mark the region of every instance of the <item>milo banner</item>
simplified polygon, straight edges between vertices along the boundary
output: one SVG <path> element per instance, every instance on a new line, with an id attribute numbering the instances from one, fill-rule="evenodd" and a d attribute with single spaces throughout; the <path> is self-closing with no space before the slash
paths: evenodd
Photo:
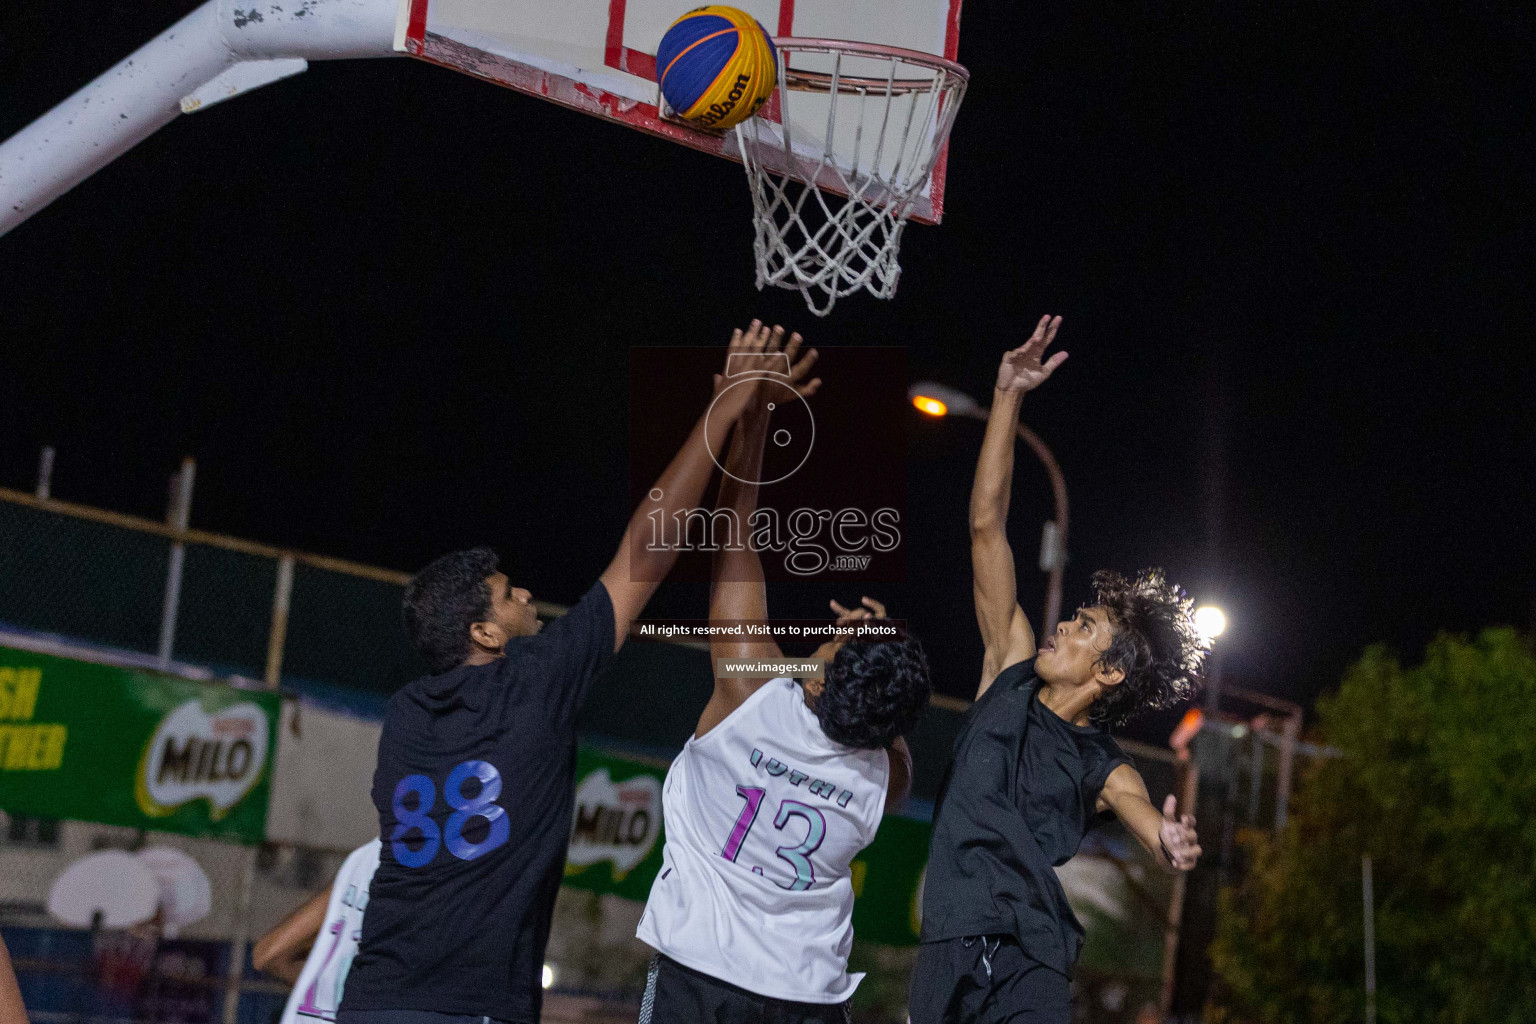
<path id="1" fill-rule="evenodd" d="M 662 863 L 663 828 L 661 796 L 666 767 L 605 755 L 583 745 L 578 752 L 574 814 L 564 884 L 644 902 Z M 855 895 L 854 925 L 859 938 L 885 944 L 910 946 L 918 941 L 920 886 L 931 828 L 927 823 L 888 815 L 881 824 L 876 840 L 851 865 Z"/>
<path id="2" fill-rule="evenodd" d="M 263 841 L 267 809 L 271 758 L 276 739 L 280 700 L 276 693 L 242 690 L 0 647 L 0 808 L 17 813 L 96 822 L 211 837 L 252 844 Z"/>
<path id="3" fill-rule="evenodd" d="M 666 769 L 602 754 L 584 745 L 578 749 L 574 813 L 564 881 L 566 885 L 644 901 L 661 866 L 663 838 L 661 792 Z"/>

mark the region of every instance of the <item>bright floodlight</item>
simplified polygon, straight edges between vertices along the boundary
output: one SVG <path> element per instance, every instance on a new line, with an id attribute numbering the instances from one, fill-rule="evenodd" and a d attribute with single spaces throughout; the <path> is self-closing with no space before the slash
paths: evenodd
<path id="1" fill-rule="evenodd" d="M 1218 607 L 1207 605 L 1197 609 L 1194 614 L 1195 626 L 1200 635 L 1208 641 L 1223 633 L 1227 624 L 1226 616 Z"/>
<path id="2" fill-rule="evenodd" d="M 552 965 L 547 963 L 542 966 L 541 977 L 541 987 L 545 989 L 549 989 L 553 986 L 555 979 L 555 971 Z"/>
<path id="3" fill-rule="evenodd" d="M 908 395 L 914 406 L 920 411 L 933 416 L 955 415 L 966 416 L 977 416 L 980 411 L 978 403 L 968 395 L 948 386 L 929 381 L 924 381 L 913 385 L 909 389 Z"/>

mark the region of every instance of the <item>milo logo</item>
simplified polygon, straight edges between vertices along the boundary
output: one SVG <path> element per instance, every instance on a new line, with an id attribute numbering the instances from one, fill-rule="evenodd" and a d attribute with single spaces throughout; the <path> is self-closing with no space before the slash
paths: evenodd
<path id="1" fill-rule="evenodd" d="M 749 76 L 741 73 L 736 79 L 724 102 L 711 104 L 704 113 L 699 115 L 694 119 L 701 125 L 707 127 L 711 126 L 728 115 L 738 104 L 750 82 Z"/>
<path id="2" fill-rule="evenodd" d="M 641 775 L 617 784 L 613 782 L 606 767 L 587 774 L 576 790 L 574 815 L 568 855 L 568 864 L 583 867 L 606 860 L 612 862 L 616 881 L 628 874 L 652 851 L 660 833 L 661 817 L 661 783 L 655 776 Z"/>
<path id="3" fill-rule="evenodd" d="M 208 800 L 211 818 L 217 822 L 258 783 L 266 766 L 269 744 L 267 715 L 255 703 L 242 703 L 208 715 L 196 699 L 181 704 L 162 719 L 142 755 L 135 787 L 139 808 L 147 815 L 164 817 L 195 798 Z"/>

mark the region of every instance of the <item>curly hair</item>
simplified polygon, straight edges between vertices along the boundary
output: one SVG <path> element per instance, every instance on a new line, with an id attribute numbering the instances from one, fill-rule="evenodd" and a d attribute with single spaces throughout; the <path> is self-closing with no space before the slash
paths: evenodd
<path id="1" fill-rule="evenodd" d="M 405 585 L 402 610 L 405 628 L 412 642 L 426 659 L 431 673 L 437 675 L 448 671 L 463 663 L 469 648 L 469 629 L 474 623 L 489 620 L 493 597 L 485 580 L 497 571 L 499 559 L 492 549 L 481 547 L 447 554 L 433 560 Z"/>
<path id="2" fill-rule="evenodd" d="M 878 749 L 887 747 L 898 737 L 911 732 L 926 709 L 932 690 L 927 660 L 919 641 L 904 634 L 900 640 L 854 641 L 841 646 L 827 667 L 824 686 L 813 707 L 825 735 L 837 742 L 857 749 Z M 867 623 L 882 624 L 887 620 L 871 619 Z"/>
<path id="3" fill-rule="evenodd" d="M 1090 721 L 1110 727 L 1121 727 L 1143 710 L 1168 708 L 1195 695 L 1201 685 L 1208 643 L 1197 633 L 1192 614 L 1192 603 L 1181 588 L 1167 581 L 1161 569 L 1146 569 L 1132 580 L 1112 571 L 1098 571 L 1092 576 L 1096 605 L 1103 607 L 1115 632 L 1111 644 L 1097 662 L 1106 669 L 1119 669 L 1125 674 L 1121 683 L 1109 689 L 1089 710 Z"/>

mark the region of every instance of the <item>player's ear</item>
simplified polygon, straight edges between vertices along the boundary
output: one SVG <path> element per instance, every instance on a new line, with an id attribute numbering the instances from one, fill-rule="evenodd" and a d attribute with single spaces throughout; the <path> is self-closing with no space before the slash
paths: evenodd
<path id="1" fill-rule="evenodd" d="M 1109 687 L 1118 685 L 1124 681 L 1125 675 L 1124 670 L 1120 668 L 1108 668 L 1102 660 L 1096 663 L 1095 680 L 1102 686 Z"/>
<path id="2" fill-rule="evenodd" d="M 507 636 L 499 624 L 493 621 L 474 622 L 470 628 L 470 638 L 477 647 L 493 652 L 502 650 L 507 641 Z"/>

